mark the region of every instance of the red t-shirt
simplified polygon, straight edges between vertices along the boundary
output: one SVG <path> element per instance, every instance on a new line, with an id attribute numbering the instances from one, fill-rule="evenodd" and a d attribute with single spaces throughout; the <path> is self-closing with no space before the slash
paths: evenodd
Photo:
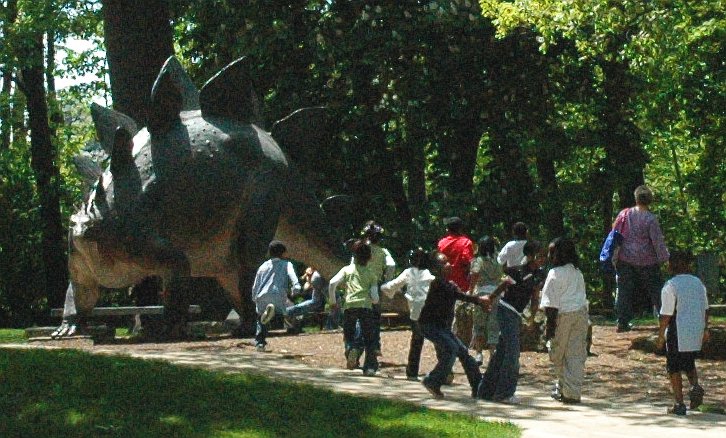
<path id="1" fill-rule="evenodd" d="M 446 255 L 452 267 L 451 273 L 447 280 L 453 281 L 463 292 L 469 291 L 469 272 L 471 260 L 473 259 L 473 241 L 464 235 L 447 234 L 437 243 L 438 251 Z"/>

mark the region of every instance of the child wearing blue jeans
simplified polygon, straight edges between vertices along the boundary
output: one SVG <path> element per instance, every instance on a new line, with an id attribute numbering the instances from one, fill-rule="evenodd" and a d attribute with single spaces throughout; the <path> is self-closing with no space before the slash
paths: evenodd
<path id="1" fill-rule="evenodd" d="M 364 241 L 358 241 L 353 244 L 354 263 L 344 267 L 330 280 L 329 289 L 329 299 L 334 309 L 339 306 L 336 300 L 336 291 L 339 286 L 344 290 L 343 330 L 347 368 L 352 369 L 356 368 L 361 352 L 355 345 L 355 338 L 356 324 L 360 324 L 365 352 L 363 371 L 364 375 L 369 376 L 375 375 L 378 368 L 378 362 L 375 352 L 373 304 L 377 304 L 379 300 L 378 291 L 378 276 L 368 267 L 368 263 L 371 258 L 371 247 Z"/>
<path id="2" fill-rule="evenodd" d="M 269 323 L 276 314 L 284 315 L 289 302 L 288 293 L 299 293 L 301 288 L 298 279 L 291 262 L 285 259 L 287 249 L 283 242 L 274 239 L 268 246 L 268 251 L 270 259 L 266 261 L 258 268 L 252 288 L 252 299 L 255 304 L 258 317 L 255 339 L 257 351 L 265 351 L 267 342 L 266 341 Z"/>

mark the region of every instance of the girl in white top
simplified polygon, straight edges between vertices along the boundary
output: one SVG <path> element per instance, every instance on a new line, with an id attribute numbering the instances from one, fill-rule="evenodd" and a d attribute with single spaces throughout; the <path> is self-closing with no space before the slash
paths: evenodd
<path id="1" fill-rule="evenodd" d="M 406 269 L 396 278 L 382 285 L 380 290 L 391 298 L 405 286 L 406 290 L 405 297 L 409 304 L 412 335 L 411 339 L 406 373 L 409 380 L 418 380 L 419 363 L 424 339 L 418 324 L 418 318 L 425 303 L 431 281 L 435 278 L 426 267 L 428 258 L 426 252 L 420 247 L 409 252 L 409 261 L 410 267 Z"/>
<path id="2" fill-rule="evenodd" d="M 579 403 L 584 377 L 584 367 L 587 356 L 587 336 L 589 320 L 584 278 L 578 267 L 578 258 L 574 242 L 568 239 L 558 238 L 549 243 L 549 256 L 554 267 L 549 271 L 542 290 L 541 306 L 547 315 L 546 337 L 551 339 L 549 353 L 558 379 L 551 396 L 562 403 Z"/>

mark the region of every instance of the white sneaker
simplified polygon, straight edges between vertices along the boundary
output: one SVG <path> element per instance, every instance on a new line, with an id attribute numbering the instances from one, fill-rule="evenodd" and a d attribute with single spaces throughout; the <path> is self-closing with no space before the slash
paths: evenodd
<path id="1" fill-rule="evenodd" d="M 480 367 L 483 363 L 483 355 L 480 351 L 475 357 L 476 364 L 477 363 Z"/>
<path id="2" fill-rule="evenodd" d="M 521 403 L 521 402 L 520 398 L 515 395 L 513 395 L 505 399 L 499 400 L 499 403 L 510 405 L 517 405 Z"/>
<path id="3" fill-rule="evenodd" d="M 259 344 L 255 346 L 257 352 L 262 352 L 266 351 L 266 346 L 263 344 Z"/>
<path id="4" fill-rule="evenodd" d="M 263 324 L 268 324 L 273 318 L 275 314 L 275 308 L 274 304 L 270 303 L 265 308 L 260 317 L 260 322 Z"/>

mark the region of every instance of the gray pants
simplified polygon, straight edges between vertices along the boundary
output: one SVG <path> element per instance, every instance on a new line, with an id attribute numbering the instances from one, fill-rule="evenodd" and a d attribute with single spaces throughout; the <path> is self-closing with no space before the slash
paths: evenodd
<path id="1" fill-rule="evenodd" d="M 549 354 L 553 364 L 561 393 L 565 398 L 580 399 L 584 376 L 584 368 L 587 355 L 588 314 L 587 308 L 576 311 L 558 314 L 555 336 L 551 342 Z"/>

